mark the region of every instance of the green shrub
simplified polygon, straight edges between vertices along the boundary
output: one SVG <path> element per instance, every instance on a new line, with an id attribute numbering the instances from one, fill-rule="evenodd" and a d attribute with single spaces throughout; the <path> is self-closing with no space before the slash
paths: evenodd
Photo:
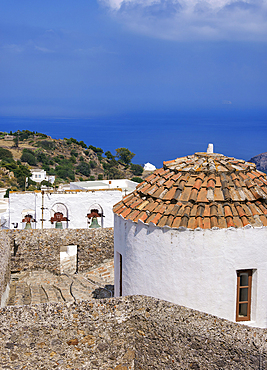
<path id="1" fill-rule="evenodd" d="M 89 161 L 89 164 L 92 169 L 96 168 L 97 164 L 95 161 Z"/>
<path id="2" fill-rule="evenodd" d="M 106 151 L 108 152 L 105 152 L 105 156 L 109 159 L 114 159 L 115 157 L 115 155 L 114 157 L 110 151 Z"/>
<path id="3" fill-rule="evenodd" d="M 81 147 L 82 145 L 82 148 L 87 148 L 87 145 L 82 141 L 81 141 L 78 143 Z"/>
<path id="4" fill-rule="evenodd" d="M 95 176 L 93 176 L 91 175 L 89 179 L 91 181 L 95 181 Z"/>
<path id="5" fill-rule="evenodd" d="M 45 153 L 41 152 L 40 151 L 37 155 L 37 157 L 36 157 L 38 162 L 42 162 L 41 163 L 49 165 L 50 163 L 50 159 Z"/>
<path id="6" fill-rule="evenodd" d="M 139 176 L 141 176 L 143 172 L 143 167 L 141 165 L 135 164 L 131 164 L 131 167 L 130 168 L 134 175 Z"/>
<path id="7" fill-rule="evenodd" d="M 77 157 L 78 156 L 78 152 L 74 151 L 76 150 L 71 150 L 70 155 L 71 153 L 71 156 Z"/>
<path id="8" fill-rule="evenodd" d="M 44 140 L 42 141 L 38 141 L 37 144 L 38 147 L 41 147 L 46 150 L 50 151 L 56 148 L 54 147 L 56 146 L 54 142 L 52 141 Z"/>
<path id="9" fill-rule="evenodd" d="M 76 164 L 76 157 L 72 156 L 71 156 L 69 160 L 70 160 L 71 163 Z"/>
<path id="10" fill-rule="evenodd" d="M 98 180 L 103 180 L 103 174 L 98 174 Z"/>
<path id="11" fill-rule="evenodd" d="M 75 180 L 75 175 L 73 169 L 69 167 L 63 165 L 59 165 L 55 168 L 55 172 L 56 174 L 59 178 L 67 180 L 68 178 L 73 181 Z"/>
<path id="12" fill-rule="evenodd" d="M 84 162 L 80 162 L 76 168 L 76 170 L 77 172 L 82 174 L 83 175 L 88 177 L 90 174 L 90 168 L 89 164 L 83 161 Z"/>
<path id="13" fill-rule="evenodd" d="M 11 151 L 10 151 L 7 149 L 1 148 L 0 146 L 0 159 L 4 159 L 9 158 L 13 159 L 13 155 L 12 155 Z"/>
<path id="14" fill-rule="evenodd" d="M 38 164 L 37 163 L 35 156 L 29 152 L 24 152 L 21 157 L 22 158 L 20 158 L 22 162 L 26 162 L 30 165 L 34 166 Z"/>
<path id="15" fill-rule="evenodd" d="M 92 146 L 91 144 L 88 148 L 92 150 L 96 153 L 102 155 L 104 152 L 101 148 Z"/>
<path id="16" fill-rule="evenodd" d="M 30 185 L 27 187 L 27 191 L 33 191 L 37 190 L 37 187 L 34 185 Z"/>
<path id="17" fill-rule="evenodd" d="M 30 136 L 34 136 L 35 134 L 36 133 L 28 130 L 24 130 L 20 131 L 19 130 L 15 133 L 13 134 L 17 134 L 18 138 L 20 141 L 27 140 Z"/>
<path id="18" fill-rule="evenodd" d="M 138 177 L 133 177 L 131 180 L 135 182 L 136 182 L 140 183 L 144 181 L 142 178 Z"/>

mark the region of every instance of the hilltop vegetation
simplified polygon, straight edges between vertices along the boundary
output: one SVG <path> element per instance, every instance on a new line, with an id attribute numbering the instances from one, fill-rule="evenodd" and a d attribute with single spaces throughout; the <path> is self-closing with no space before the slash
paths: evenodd
<path id="1" fill-rule="evenodd" d="M 11 133 L 0 132 L 0 187 L 6 187 L 11 190 L 25 190 L 25 181 L 27 177 L 32 176 L 30 170 L 35 168 L 44 169 L 48 175 L 52 175 L 56 176 L 55 187 L 64 182 L 75 181 L 113 179 L 127 178 L 136 181 L 141 181 L 143 170 L 142 166 L 131 162 L 135 154 L 126 148 L 118 148 L 114 155 L 109 151 L 104 152 L 102 148 L 96 147 L 92 145 L 87 146 L 83 141 L 79 141 L 73 138 L 55 139 L 45 134 L 26 130 L 18 131 Z M 28 185 L 27 190 L 34 190 L 40 188 L 40 185 L 30 180 Z"/>

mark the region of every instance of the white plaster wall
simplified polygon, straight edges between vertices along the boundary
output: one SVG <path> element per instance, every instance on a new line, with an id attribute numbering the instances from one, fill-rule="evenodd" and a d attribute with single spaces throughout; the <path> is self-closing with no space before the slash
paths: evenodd
<path id="1" fill-rule="evenodd" d="M 45 181 L 46 175 L 46 171 L 44 170 L 40 171 L 32 171 L 32 176 L 30 178 L 31 180 L 36 182 L 38 183 L 43 181 L 44 179 Z"/>
<path id="2" fill-rule="evenodd" d="M 114 223 L 113 210 L 112 212 L 113 205 L 120 201 L 123 195 L 120 190 L 106 190 L 102 191 L 84 191 L 61 193 L 44 193 L 44 214 L 43 218 L 45 219 L 43 226 L 45 228 L 54 228 L 55 224 L 52 225 L 49 221 L 51 217 L 50 211 L 56 203 L 62 203 L 68 208 L 68 219 L 71 220 L 67 223 L 63 221 L 63 227 L 74 228 L 88 228 L 88 220 L 86 216 L 90 210 L 92 205 L 98 204 L 102 207 L 104 214 L 102 227 L 106 228 L 109 227 L 113 227 Z M 34 209 L 36 224 L 31 227 L 41 228 L 41 223 L 42 213 L 41 209 L 42 205 L 42 196 L 41 192 L 20 192 L 16 193 L 10 193 L 9 198 L 9 227 L 13 229 L 15 223 L 18 223 L 18 228 L 21 229 L 25 226 L 22 222 L 22 211 L 26 209 Z M 98 220 L 100 225 L 101 220 Z"/>
<path id="3" fill-rule="evenodd" d="M 148 226 L 139 221 L 137 225 L 130 220 L 126 221 L 115 214 L 114 232 L 115 297 L 119 294 L 119 252 L 123 256 L 123 295 L 142 294 L 159 298 L 234 321 L 236 310 L 237 270 L 246 269 L 254 269 L 252 280 L 252 303 L 251 322 L 243 323 L 267 328 L 267 228 L 260 228 L 181 231 L 168 228 L 158 228 L 152 225 Z"/>

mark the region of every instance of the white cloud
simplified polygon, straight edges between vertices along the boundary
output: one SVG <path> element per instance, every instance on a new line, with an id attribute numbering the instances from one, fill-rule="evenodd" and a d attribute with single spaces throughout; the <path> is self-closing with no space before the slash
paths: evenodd
<path id="1" fill-rule="evenodd" d="M 156 37 L 171 39 L 186 40 L 190 39 L 239 40 L 267 40 L 267 0 L 99 0 L 99 2 L 107 6 L 118 20 L 137 32 L 147 34 Z"/>
<path id="2" fill-rule="evenodd" d="M 35 49 L 44 53 L 53 53 L 54 51 L 45 47 L 41 47 L 36 45 L 34 47 Z"/>
<path id="3" fill-rule="evenodd" d="M 213 9 L 219 9 L 225 6 L 234 2 L 233 0 L 205 0 L 207 1 L 199 0 L 173 0 L 170 2 L 182 5 L 184 8 L 191 9 L 198 5 L 202 5 L 207 6 L 207 5 Z M 165 1 L 159 0 L 102 0 L 113 9 L 119 9 L 123 6 L 128 4 L 139 4 L 143 6 L 143 7 L 147 7 L 162 3 Z M 249 3 L 250 1 L 248 0 L 246 1 L 243 2 Z"/>

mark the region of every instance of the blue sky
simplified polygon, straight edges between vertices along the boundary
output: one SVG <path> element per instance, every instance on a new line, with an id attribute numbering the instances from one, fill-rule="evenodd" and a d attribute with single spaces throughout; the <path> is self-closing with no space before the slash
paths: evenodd
<path id="1" fill-rule="evenodd" d="M 264 139 L 267 127 L 266 87 L 267 83 L 267 50 L 266 46 L 267 26 L 267 2 L 258 0 L 235 1 L 227 0 L 110 0 L 70 1 L 10 0 L 1 2 L 0 25 L 0 100 L 1 130 L 29 128 L 46 131 L 56 137 L 78 137 L 90 144 L 114 151 L 116 147 L 127 146 L 136 154 L 136 162 L 142 163 L 149 160 L 160 166 L 162 161 L 205 149 L 208 142 L 213 142 L 220 153 L 247 158 L 267 150 Z"/>

